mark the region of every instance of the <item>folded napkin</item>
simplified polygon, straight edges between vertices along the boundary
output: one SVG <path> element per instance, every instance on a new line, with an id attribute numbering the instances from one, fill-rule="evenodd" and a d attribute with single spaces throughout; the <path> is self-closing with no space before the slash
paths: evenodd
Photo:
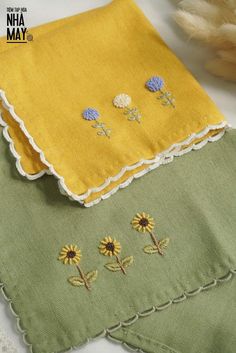
<path id="1" fill-rule="evenodd" d="M 236 169 L 235 151 L 236 147 L 236 131 L 227 132 L 224 138 L 194 153 L 188 154 L 138 180 L 125 190 L 96 207 L 84 208 L 77 207 L 58 193 L 52 178 L 48 176 L 34 183 L 20 180 L 9 160 L 7 146 L 0 140 L 0 185 L 1 189 L 0 208 L 1 217 L 0 224 L 0 280 L 3 292 L 16 316 L 25 340 L 34 353 L 60 352 L 79 345 L 97 336 L 111 335 L 117 339 L 152 352 L 170 352 L 189 353 L 188 346 L 193 343 L 193 336 L 186 334 L 194 324 L 198 325 L 199 307 L 193 303 L 203 290 L 209 289 L 209 295 L 214 309 L 219 302 L 211 292 L 215 291 L 219 282 L 233 279 L 236 267 L 235 217 L 236 197 L 235 191 Z M 190 353 L 213 353 L 218 341 L 204 343 L 205 333 L 200 328 L 196 331 L 202 338 L 197 348 L 198 340 L 194 342 L 196 349 Z M 191 314 L 189 327 L 177 329 L 179 337 L 173 337 L 175 330 L 174 321 L 177 325 L 183 313 L 184 326 L 188 309 Z M 235 346 L 225 332 L 222 345 L 228 348 L 222 352 L 233 353 Z M 205 327 L 211 329 L 211 335 L 218 338 L 218 326 L 212 327 L 213 317 L 208 307 L 209 320 Z M 132 329 L 139 337 L 143 331 L 144 340 L 132 339 Z M 161 348 L 150 344 L 154 338 L 161 343 Z M 143 343 L 149 332 L 150 346 Z M 228 306 L 232 301 L 231 291 L 227 297 Z M 234 318 L 230 318 L 229 323 L 235 324 Z M 162 318 L 165 331 L 161 330 Z M 162 309 L 163 315 L 157 317 Z"/>
<path id="2" fill-rule="evenodd" d="M 200 295 L 186 296 L 187 300 L 176 301 L 169 309 L 157 311 L 154 315 L 150 315 L 144 319 L 138 320 L 132 325 L 121 329 L 109 335 L 109 338 L 116 342 L 123 343 L 126 348 L 130 348 L 131 351 L 139 352 L 140 350 L 151 353 L 234 353 L 236 345 L 236 295 L 236 278 L 231 275 L 226 276 L 216 283 L 215 288 L 213 281 L 209 289 L 203 289 Z"/>
<path id="3" fill-rule="evenodd" d="M 35 179 L 46 172 L 53 175 L 58 179 L 60 190 L 71 198 L 87 206 L 91 206 L 115 193 L 119 189 L 129 185 L 131 181 L 189 151 L 193 149 L 199 149 L 209 141 L 214 141 L 222 136 L 227 126 L 223 116 L 192 76 L 166 46 L 155 30 L 132 0 L 114 0 L 107 6 L 31 30 L 34 40 L 24 45 L 9 46 L 3 37 L 0 42 L 0 65 L 5 69 L 0 71 L 0 92 L 3 124 L 5 128 L 5 134 L 11 145 L 11 149 L 16 157 L 18 170 L 29 179 Z"/>

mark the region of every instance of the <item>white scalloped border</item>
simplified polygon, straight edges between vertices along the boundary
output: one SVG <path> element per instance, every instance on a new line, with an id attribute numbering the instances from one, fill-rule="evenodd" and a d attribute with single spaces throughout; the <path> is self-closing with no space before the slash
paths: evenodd
<path id="1" fill-rule="evenodd" d="M 21 164 L 21 157 L 17 152 L 15 148 L 14 142 L 10 136 L 8 131 L 9 127 L 5 122 L 2 117 L 2 113 L 0 110 L 0 126 L 4 127 L 3 128 L 3 135 L 5 139 L 9 144 L 9 148 L 16 161 L 15 164 L 18 171 L 22 176 L 26 177 L 29 181 L 35 180 L 41 177 L 45 174 L 49 174 L 48 171 L 49 170 L 44 170 L 38 173 L 33 174 L 29 174 L 25 172 Z"/>
<path id="2" fill-rule="evenodd" d="M 139 348 L 135 347 L 124 342 L 111 336 L 112 333 L 123 327 L 127 327 L 131 325 L 139 319 L 149 316 L 156 312 L 165 310 L 172 305 L 180 303 L 187 299 L 195 296 L 218 285 L 231 280 L 236 274 L 236 269 L 230 269 L 225 275 L 212 280 L 212 281 L 205 285 L 201 286 L 194 290 L 190 291 L 186 291 L 180 296 L 176 298 L 172 299 L 165 303 L 157 306 L 153 306 L 150 308 L 141 312 L 137 312 L 134 316 L 129 319 L 125 321 L 121 321 L 113 327 L 107 328 L 93 337 L 87 338 L 85 342 L 77 346 L 73 346 L 64 352 L 70 352 L 83 346 L 89 343 L 90 341 L 105 337 L 116 343 L 122 343 L 125 347 L 130 349 L 135 352 L 139 351 Z M 16 319 L 17 327 L 18 331 L 22 334 L 23 340 L 25 344 L 29 349 L 30 353 L 34 353 L 33 346 L 27 339 L 27 331 L 22 328 L 22 324 L 20 318 L 15 311 L 12 300 L 7 294 L 6 292 L 4 283 L 0 283 L 0 292 L 8 304 L 11 312 Z M 140 352 L 143 352 L 142 349 Z"/>
<path id="3" fill-rule="evenodd" d="M 33 138 L 29 133 L 25 126 L 24 122 L 17 115 L 14 110 L 14 106 L 9 103 L 3 90 L 0 90 L 0 98 L 5 109 L 7 109 L 13 118 L 19 125 L 21 129 L 29 141 L 34 150 L 39 153 L 41 161 L 49 168 L 41 172 L 36 175 L 30 176 L 25 172 L 20 164 L 20 157 L 14 148 L 14 144 L 7 131 L 8 125 L 3 120 L 5 131 L 4 136 L 10 144 L 11 151 L 16 159 L 16 166 L 21 175 L 25 176 L 30 180 L 36 179 L 46 173 L 53 175 L 58 181 L 59 190 L 62 194 L 67 196 L 72 200 L 77 201 L 84 206 L 89 207 L 98 204 L 101 200 L 105 200 L 115 193 L 120 189 L 127 187 L 133 180 L 142 176 L 161 165 L 169 163 L 173 161 L 174 157 L 181 156 L 193 150 L 198 150 L 204 146 L 209 142 L 213 142 L 219 140 L 230 126 L 225 120 L 220 123 L 215 125 L 210 125 L 201 131 L 192 134 L 182 142 L 173 144 L 171 147 L 155 156 L 155 158 L 147 160 L 146 159 L 142 159 L 138 162 L 132 165 L 124 167 L 117 175 L 107 178 L 103 184 L 98 187 L 91 188 L 85 193 L 78 195 L 69 190 L 65 183 L 64 178 L 56 172 L 53 165 L 48 162 L 42 150 L 38 147 Z M 118 181 L 127 171 L 131 171 L 143 165 L 148 165 L 147 168 L 131 176 L 124 182 L 115 187 L 110 191 L 89 203 L 85 203 L 85 199 L 89 197 L 93 193 L 100 192 L 112 183 Z M 207 138 L 199 143 L 194 144 L 184 149 L 181 148 L 188 145 L 194 140 L 201 138 L 208 134 L 208 132 L 217 129 L 224 129 L 216 135 Z"/>

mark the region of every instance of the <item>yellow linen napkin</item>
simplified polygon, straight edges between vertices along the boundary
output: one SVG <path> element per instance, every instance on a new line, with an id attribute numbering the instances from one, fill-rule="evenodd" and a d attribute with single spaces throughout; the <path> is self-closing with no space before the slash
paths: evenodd
<path id="1" fill-rule="evenodd" d="M 0 65 L 5 69 L 0 71 L 0 94 L 2 106 L 2 117 L 12 144 L 19 156 L 21 168 L 27 176 L 38 177 L 46 171 L 57 177 L 61 191 L 83 204 L 90 206 L 109 196 L 119 189 L 128 185 L 132 180 L 161 165 L 171 161 L 173 157 L 201 147 L 208 141 L 212 141 L 221 137 L 227 125 L 223 116 L 192 76 L 163 42 L 152 26 L 132 0 L 114 0 L 107 6 L 43 26 L 31 31 L 34 35 L 34 40 L 24 45 L 15 45 L 9 49 L 3 37 L 0 42 Z"/>

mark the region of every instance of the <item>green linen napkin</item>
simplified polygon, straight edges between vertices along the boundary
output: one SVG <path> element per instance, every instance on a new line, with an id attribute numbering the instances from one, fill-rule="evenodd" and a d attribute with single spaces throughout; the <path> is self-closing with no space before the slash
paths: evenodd
<path id="1" fill-rule="evenodd" d="M 82 208 L 58 194 L 54 178 L 46 177 L 33 183 L 21 179 L 16 172 L 5 143 L 0 140 L 0 184 L 1 188 L 0 213 L 0 279 L 4 293 L 18 318 L 19 324 L 32 351 L 36 353 L 46 353 L 59 352 L 81 344 L 96 336 L 112 334 L 124 341 L 122 326 L 134 329 L 137 333 L 150 331 L 150 338 L 157 337 L 164 344 L 172 346 L 168 353 L 175 349 L 173 340 L 169 344 L 168 332 L 162 339 L 155 330 L 155 318 L 162 325 L 154 310 L 162 308 L 169 317 L 163 317 L 163 326 L 174 317 L 173 305 L 167 310 L 163 309 L 187 292 L 196 294 L 202 286 L 211 285 L 213 280 L 225 276 L 236 269 L 236 196 L 235 192 L 236 174 L 236 131 L 229 131 L 223 139 L 200 150 L 191 153 L 147 175 L 105 202 L 90 209 Z M 131 223 L 136 213 L 149 213 L 149 232 L 141 233 L 132 228 Z M 158 244 L 165 255 L 161 256 L 153 242 L 159 240 Z M 176 350 L 185 352 L 176 340 Z M 178 308 L 190 305 L 186 299 Z M 190 309 L 197 315 L 198 305 Z M 117 255 L 111 257 L 102 255 L 101 252 Z M 177 333 L 185 336 L 184 328 Z M 157 351 L 147 347 L 148 352 Z M 180 314 L 176 313 L 176 324 Z M 145 221 L 140 229 L 145 227 Z"/>
<path id="2" fill-rule="evenodd" d="M 231 276 L 226 276 L 225 281 L 211 289 L 203 291 L 200 295 L 193 296 L 182 302 L 172 305 L 166 310 L 160 311 L 143 319 L 138 320 L 131 326 L 119 330 L 111 334 L 110 338 L 118 342 L 122 342 L 125 346 L 134 351 L 142 350 L 149 353 L 235 353 L 236 345 L 236 280 L 234 276 L 230 282 Z"/>

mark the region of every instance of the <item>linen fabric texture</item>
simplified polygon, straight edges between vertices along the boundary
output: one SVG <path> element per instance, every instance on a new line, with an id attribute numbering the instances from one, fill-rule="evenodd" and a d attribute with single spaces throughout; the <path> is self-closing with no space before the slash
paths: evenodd
<path id="1" fill-rule="evenodd" d="M 0 73 L 0 92 L 2 108 L 2 116 L 14 145 L 21 174 L 34 178 L 48 172 L 57 177 L 61 191 L 80 203 L 91 206 L 129 184 L 133 179 L 158 166 L 191 149 L 216 135 L 221 134 L 227 125 L 223 116 L 197 82 L 165 44 L 150 23 L 132 0 L 115 0 L 106 6 L 82 14 L 41 26 L 31 30 L 35 40 L 24 45 L 13 45 L 9 48 L 5 38 L 0 39 L 0 65 L 5 68 Z M 125 93 L 133 99 L 129 109 L 137 108 L 141 115 L 141 122 L 129 121 L 123 110 L 113 106 L 113 98 L 121 93 Z M 97 110 L 101 116 L 96 120 L 111 131 L 109 137 L 96 135 L 102 129 L 92 128 L 97 121 L 86 121 L 82 116 L 85 109 L 90 107 Z M 163 84 L 157 92 L 152 92 L 145 87 L 146 81 L 154 76 L 163 78 Z M 175 97 L 174 106 L 165 106 L 160 96 L 168 92 Z"/>
<path id="2" fill-rule="evenodd" d="M 226 132 L 225 138 L 198 151 L 192 152 L 145 176 L 103 203 L 90 209 L 79 207 L 58 193 L 54 178 L 47 176 L 33 183 L 21 179 L 12 164 L 7 145 L 0 140 L 0 185 L 1 189 L 0 208 L 1 217 L 0 224 L 0 279 L 5 295 L 9 300 L 32 351 L 36 353 L 60 352 L 79 345 L 96 336 L 108 334 L 119 340 L 149 352 L 208 353 L 222 353 L 219 348 L 224 347 L 224 353 L 233 353 L 235 349 L 235 315 L 230 316 L 229 312 L 234 310 L 235 304 L 233 274 L 236 268 L 236 246 L 235 239 L 236 217 L 236 196 L 235 192 L 236 168 L 235 152 L 236 148 L 236 131 Z M 64 265 L 58 258 L 61 248 L 67 244 L 77 244 L 82 252 L 81 265 L 84 271 L 99 271 L 90 291 L 85 288 L 71 285 L 68 281 L 68 277 L 79 275 L 75 265 Z M 137 212 L 148 212 L 156 221 L 154 233 L 160 238 L 168 237 L 170 242 L 164 256 L 144 253 L 143 248 L 152 243 L 149 234 L 135 231 L 130 223 Z M 121 243 L 121 257 L 133 256 L 134 261 L 125 274 L 111 271 L 104 266 L 113 260 L 99 253 L 98 247 L 104 236 L 111 236 Z M 185 293 L 190 293 L 182 303 L 168 305 Z M 227 283 L 216 286 L 214 280 L 229 276 Z M 213 288 L 198 294 L 200 288 L 213 283 Z M 193 330 L 198 338 L 193 344 Z M 189 299 L 192 292 L 196 295 Z M 204 326 L 208 333 L 207 338 Z"/>

